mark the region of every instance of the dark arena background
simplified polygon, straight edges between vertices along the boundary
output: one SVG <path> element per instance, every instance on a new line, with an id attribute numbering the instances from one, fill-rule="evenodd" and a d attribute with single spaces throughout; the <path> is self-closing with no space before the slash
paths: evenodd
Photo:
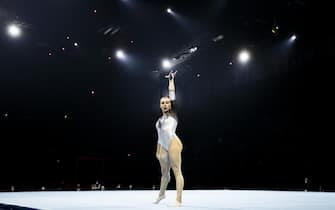
<path id="1" fill-rule="evenodd" d="M 66 206 L 70 201 L 63 201 L 64 208 L 47 202 L 47 198 L 63 195 L 79 196 L 75 193 L 109 193 L 114 200 L 119 195 L 127 202 L 135 198 L 143 200 L 136 203 L 144 209 L 158 209 L 152 203 L 158 194 L 161 176 L 160 165 L 155 156 L 157 143 L 156 121 L 161 115 L 160 98 L 168 93 L 168 80 L 164 77 L 172 70 L 177 72 L 175 79 L 178 116 L 177 134 L 183 143 L 182 170 L 185 181 L 184 203 L 186 209 L 335 209 L 335 192 L 332 114 L 333 110 L 331 89 L 334 54 L 333 20 L 331 7 L 323 3 L 300 0 L 247 1 L 237 0 L 178 0 L 99 0 L 93 1 L 71 0 L 46 1 L 0 0 L 0 205 L 0 209 L 20 208 L 55 209 L 83 209 L 81 205 Z M 279 197 L 277 193 L 297 201 L 297 207 L 277 206 L 281 203 L 290 203 L 290 199 L 283 201 L 276 200 L 268 205 L 237 206 L 245 196 L 256 196 L 255 200 L 268 196 Z M 90 209 L 130 208 L 121 204 L 108 203 L 109 194 L 94 194 L 95 199 L 107 206 L 91 205 Z M 47 203 L 27 203 L 13 199 L 34 196 L 41 195 L 38 199 Z M 171 171 L 171 181 L 168 187 L 169 198 L 173 201 L 175 194 L 175 179 Z M 235 199 L 228 200 L 235 193 L 240 193 Z M 298 204 L 309 202 L 308 208 Z M 223 203 L 212 203 L 215 198 Z M 81 202 L 86 199 L 82 197 L 76 201 Z"/>

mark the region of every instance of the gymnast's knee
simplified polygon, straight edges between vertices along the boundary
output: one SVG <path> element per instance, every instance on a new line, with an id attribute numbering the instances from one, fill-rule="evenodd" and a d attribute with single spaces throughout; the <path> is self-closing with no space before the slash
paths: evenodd
<path id="1" fill-rule="evenodd" d="M 163 173 L 161 177 L 169 181 L 167 182 L 169 182 L 171 177 L 170 174 L 171 173 L 164 173 L 164 175 Z"/>
<path id="2" fill-rule="evenodd" d="M 172 170 L 173 170 L 175 176 L 180 176 L 181 175 L 182 177 L 182 173 L 180 167 L 181 166 L 172 166 Z"/>

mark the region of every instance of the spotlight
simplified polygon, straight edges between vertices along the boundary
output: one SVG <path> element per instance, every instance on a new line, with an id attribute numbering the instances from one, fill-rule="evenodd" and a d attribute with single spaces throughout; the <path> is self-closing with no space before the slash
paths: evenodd
<path id="1" fill-rule="evenodd" d="M 166 11 L 170 14 L 172 14 L 174 12 L 169 8 L 168 7 Z"/>
<path id="2" fill-rule="evenodd" d="M 7 32 L 9 35 L 10 36 L 14 38 L 16 38 L 20 36 L 21 34 L 21 30 L 19 26 L 15 24 L 10 24 L 12 25 L 7 26 Z"/>
<path id="3" fill-rule="evenodd" d="M 244 50 L 239 53 L 239 57 L 238 58 L 240 63 L 245 64 L 250 60 L 250 55 L 248 51 Z"/>
<path id="4" fill-rule="evenodd" d="M 273 26 L 272 29 L 273 36 L 274 34 L 275 36 L 278 35 L 279 31 L 279 27 L 277 26 Z"/>
<path id="5" fill-rule="evenodd" d="M 223 39 L 225 37 L 221 34 L 217 36 L 212 39 L 213 42 L 217 42 Z"/>
<path id="6" fill-rule="evenodd" d="M 191 53 L 195 53 L 193 52 L 197 51 L 198 48 L 196 47 L 192 47 L 194 48 L 190 48 L 189 51 Z"/>
<path id="7" fill-rule="evenodd" d="M 123 60 L 126 58 L 125 53 L 121 50 L 117 50 L 115 54 L 116 58 Z"/>
<path id="8" fill-rule="evenodd" d="M 77 41 L 76 43 L 75 41 L 74 46 L 77 47 L 78 45 Z"/>
<path id="9" fill-rule="evenodd" d="M 162 67 L 165 69 L 169 69 L 173 66 L 172 65 L 171 61 L 167 59 L 163 59 L 162 63 Z"/>
<path id="10" fill-rule="evenodd" d="M 295 41 L 297 37 L 295 36 L 297 35 L 292 35 L 290 39 L 291 41 Z"/>

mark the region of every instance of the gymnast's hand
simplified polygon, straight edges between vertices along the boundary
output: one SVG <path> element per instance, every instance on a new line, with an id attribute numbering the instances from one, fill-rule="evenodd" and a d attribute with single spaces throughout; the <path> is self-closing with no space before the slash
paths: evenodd
<path id="1" fill-rule="evenodd" d="M 168 75 L 167 75 L 164 77 L 170 80 L 173 80 L 174 79 L 177 72 L 177 71 L 174 72 L 171 70 Z"/>

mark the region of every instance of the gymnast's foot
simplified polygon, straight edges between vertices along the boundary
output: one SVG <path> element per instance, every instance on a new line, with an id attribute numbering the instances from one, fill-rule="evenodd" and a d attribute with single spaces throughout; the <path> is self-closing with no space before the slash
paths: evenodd
<path id="1" fill-rule="evenodd" d="M 177 201 L 175 203 L 167 205 L 169 206 L 167 207 L 179 207 L 183 204 L 181 202 Z"/>
<path id="2" fill-rule="evenodd" d="M 167 197 L 165 195 L 161 195 L 161 197 L 160 195 L 154 203 L 153 201 L 153 204 L 157 204 L 162 200 Z"/>

